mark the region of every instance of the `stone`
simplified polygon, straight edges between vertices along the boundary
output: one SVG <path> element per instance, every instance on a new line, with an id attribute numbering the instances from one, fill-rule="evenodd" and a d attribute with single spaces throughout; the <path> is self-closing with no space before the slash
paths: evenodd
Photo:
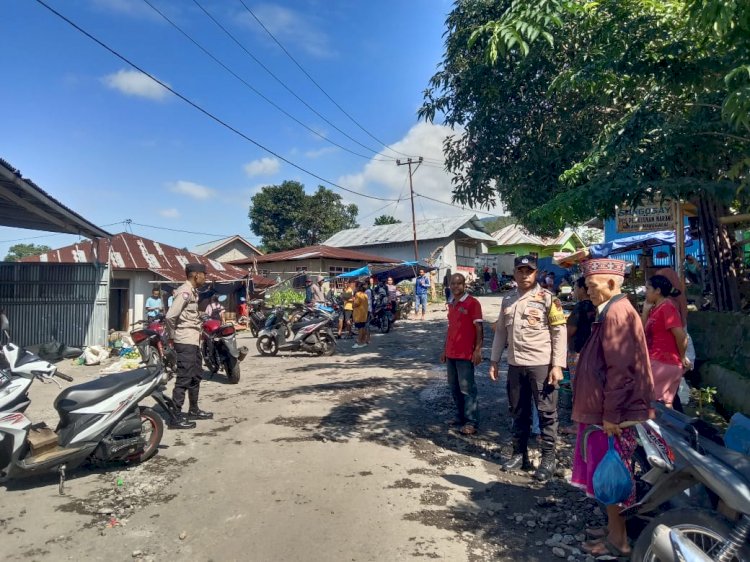
<path id="1" fill-rule="evenodd" d="M 557 543 L 561 543 L 563 539 L 563 535 L 559 534 L 560 533 L 555 533 L 551 538 L 552 541 Z"/>
<path id="2" fill-rule="evenodd" d="M 185 540 L 187 537 L 188 536 L 186 531 L 182 531 L 179 535 L 179 539 L 181 540 Z"/>
<path id="3" fill-rule="evenodd" d="M 131 555 L 132 558 L 138 558 L 143 556 L 143 551 L 141 550 L 134 550 Z"/>
<path id="4" fill-rule="evenodd" d="M 567 545 L 569 545 L 575 542 L 575 538 L 571 535 L 567 534 L 562 537 L 562 542 Z"/>
<path id="5" fill-rule="evenodd" d="M 101 507 L 97 512 L 98 514 L 103 515 L 108 515 L 112 513 L 113 513 L 114 509 L 111 507 Z"/>
<path id="6" fill-rule="evenodd" d="M 575 540 L 580 543 L 585 541 L 586 540 L 586 536 L 584 533 L 580 533 L 575 535 Z"/>
<path id="7" fill-rule="evenodd" d="M 529 528 L 536 528 L 537 524 L 536 522 L 532 520 L 528 520 L 526 523 Z"/>
<path id="8" fill-rule="evenodd" d="M 553 548 L 552 549 L 552 553 L 556 556 L 560 558 L 567 558 L 567 554 L 565 550 L 559 547 L 555 547 Z"/>

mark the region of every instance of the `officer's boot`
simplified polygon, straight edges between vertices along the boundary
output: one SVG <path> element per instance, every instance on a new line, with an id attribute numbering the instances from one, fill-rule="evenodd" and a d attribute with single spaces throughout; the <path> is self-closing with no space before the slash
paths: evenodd
<path id="1" fill-rule="evenodd" d="M 539 466 L 534 475 L 535 479 L 540 482 L 547 482 L 552 478 L 557 468 L 555 446 L 544 443 L 543 446 L 541 460 Z"/>
<path id="2" fill-rule="evenodd" d="M 188 419 L 195 420 L 205 420 L 213 418 L 213 413 L 201 410 L 198 406 L 199 388 L 195 387 L 188 390 L 188 397 L 190 406 L 188 412 Z"/>
<path id="3" fill-rule="evenodd" d="M 514 439 L 513 444 L 513 452 L 509 460 L 504 463 L 501 467 L 503 471 L 512 471 L 519 470 L 528 471 L 534 469 L 528 455 L 527 444 L 523 443 L 519 440 Z"/>

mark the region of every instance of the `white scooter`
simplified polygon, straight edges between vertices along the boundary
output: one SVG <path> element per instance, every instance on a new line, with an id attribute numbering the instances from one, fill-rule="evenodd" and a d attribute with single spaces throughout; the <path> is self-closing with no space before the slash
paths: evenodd
<path id="1" fill-rule="evenodd" d="M 59 424 L 54 431 L 43 423 L 33 424 L 23 413 L 30 404 L 28 391 L 35 378 L 47 383 L 58 378 L 71 382 L 72 378 L 57 371 L 54 366 L 30 352 L 8 342 L 1 350 L 7 364 L 0 371 L 0 482 L 56 471 L 60 475 L 59 492 L 64 493 L 65 470 L 74 468 L 88 461 L 99 462 L 117 461 L 142 462 L 152 457 L 156 452 L 163 435 L 163 421 L 153 409 L 137 405 L 140 401 L 150 395 L 171 415 L 169 400 L 162 393 L 167 374 L 158 366 L 110 375 L 63 390 L 53 403 L 60 417 Z"/>

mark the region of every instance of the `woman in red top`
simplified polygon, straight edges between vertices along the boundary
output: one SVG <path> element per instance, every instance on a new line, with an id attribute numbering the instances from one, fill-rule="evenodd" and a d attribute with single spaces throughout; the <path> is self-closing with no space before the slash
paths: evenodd
<path id="1" fill-rule="evenodd" d="M 646 338 L 653 375 L 654 391 L 657 400 L 670 407 L 677 391 L 684 371 L 690 364 L 686 357 L 687 337 L 680 312 L 670 298 L 681 294 L 664 275 L 653 275 L 646 284 L 646 303 L 643 308 L 642 319 L 644 323 Z"/>

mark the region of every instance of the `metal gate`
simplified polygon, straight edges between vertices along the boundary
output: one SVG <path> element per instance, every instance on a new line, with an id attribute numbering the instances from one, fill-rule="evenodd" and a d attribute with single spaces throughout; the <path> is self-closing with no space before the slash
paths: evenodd
<path id="1" fill-rule="evenodd" d="M 86 263 L 78 264 L 0 262 L 0 306 L 4 309 L 9 320 L 12 341 L 22 346 L 30 346 L 55 340 L 70 346 L 104 345 L 107 337 L 109 286 L 109 274 L 107 265 Z"/>

